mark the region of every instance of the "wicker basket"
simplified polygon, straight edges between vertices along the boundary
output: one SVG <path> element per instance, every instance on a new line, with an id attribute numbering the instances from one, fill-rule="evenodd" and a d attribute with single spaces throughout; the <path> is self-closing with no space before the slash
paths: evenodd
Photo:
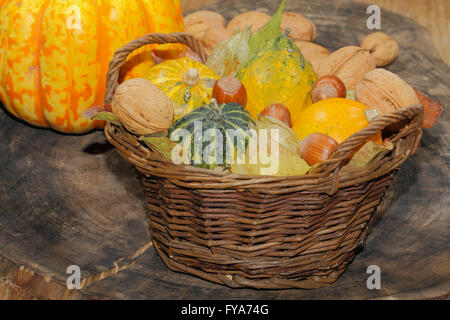
<path id="1" fill-rule="evenodd" d="M 339 146 L 329 160 L 321 164 L 314 173 L 297 177 L 283 177 L 239 175 L 174 164 L 142 144 L 138 138 L 119 126 L 108 124 L 104 130 L 109 142 L 115 146 L 120 155 L 134 165 L 143 175 L 142 182 L 148 204 L 149 224 L 154 246 L 166 265 L 172 270 L 189 273 L 204 279 L 236 288 L 245 287 L 274 289 L 291 288 L 318 288 L 335 282 L 355 256 L 358 247 L 363 245 L 368 225 L 387 188 L 400 165 L 416 150 L 421 138 L 423 106 L 414 105 L 377 118 L 366 128 L 354 134 Z M 110 104 L 117 86 L 119 70 L 130 53 L 147 44 L 179 43 L 186 44 L 204 60 L 206 56 L 200 45 L 192 36 L 180 33 L 168 34 L 150 34 L 132 42 L 116 52 L 109 69 L 105 104 Z M 397 123 L 404 123 L 403 127 L 390 137 L 394 147 L 392 151 L 383 151 L 365 168 L 344 172 L 339 170 L 355 149 L 382 129 Z"/>

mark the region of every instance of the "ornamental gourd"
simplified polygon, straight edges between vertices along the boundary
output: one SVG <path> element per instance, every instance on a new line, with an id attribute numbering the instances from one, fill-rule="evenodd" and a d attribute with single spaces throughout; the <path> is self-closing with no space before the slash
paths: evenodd
<path id="1" fill-rule="evenodd" d="M 316 76 L 311 65 L 303 56 L 300 51 L 292 42 L 289 38 L 284 35 L 280 35 L 273 41 L 268 42 L 251 57 L 244 64 L 238 71 L 237 77 L 243 84 L 247 91 L 247 104 L 246 108 L 254 118 L 268 106 L 274 103 L 280 103 L 286 105 L 291 115 L 292 120 L 295 121 L 300 110 L 311 103 L 311 88 L 316 80 Z"/>
<path id="2" fill-rule="evenodd" d="M 144 77 L 149 80 L 159 88 L 171 99 L 174 104 L 175 115 L 175 119 L 181 118 L 196 108 L 208 103 L 212 97 L 212 91 L 215 81 L 220 77 L 203 63 L 185 57 L 173 60 L 168 60 L 157 65 L 150 70 Z"/>
<path id="3" fill-rule="evenodd" d="M 80 115 L 88 108 L 94 105 L 102 105 L 105 93 L 108 65 L 115 51 L 125 44 L 143 35 L 154 32 L 172 32 L 183 31 L 182 15 L 179 0 L 111 0 L 95 1 L 73 0 L 32 0 L 12 1 L 0 0 L 0 100 L 11 114 L 33 125 L 41 127 L 49 127 L 61 132 L 72 133 L 83 133 L 104 125 L 102 121 L 92 121 Z M 142 77 L 153 64 L 152 49 L 160 56 L 176 56 L 182 49 L 182 45 L 165 45 L 163 46 L 148 46 L 135 51 L 129 58 L 122 70 L 123 79 Z"/>
<path id="4" fill-rule="evenodd" d="M 231 159 L 235 159 L 238 154 L 244 156 L 248 142 L 248 136 L 247 132 L 252 121 L 250 115 L 238 103 L 218 104 L 213 98 L 210 103 L 195 109 L 187 115 L 175 121 L 168 133 L 171 140 L 180 143 L 188 156 L 188 161 L 192 165 L 199 167 L 211 169 L 215 167 L 229 164 Z"/>
<path id="5" fill-rule="evenodd" d="M 320 133 L 328 136 L 334 139 L 339 144 L 341 143 L 354 133 L 361 130 L 370 124 L 367 117 L 369 108 L 363 104 L 350 99 L 338 98 L 329 98 L 315 103 L 309 106 L 299 113 L 297 120 L 293 122 L 292 127 L 298 138 L 301 141 L 312 133 Z M 381 136 L 381 132 L 380 132 L 372 139 L 377 143 L 382 144 Z"/>

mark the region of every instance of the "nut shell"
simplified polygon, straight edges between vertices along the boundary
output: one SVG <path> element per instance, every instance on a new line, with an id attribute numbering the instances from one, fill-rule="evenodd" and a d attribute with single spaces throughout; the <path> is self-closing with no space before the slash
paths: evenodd
<path id="1" fill-rule="evenodd" d="M 317 72 L 321 63 L 327 59 L 330 54 L 327 48 L 309 41 L 304 41 L 298 40 L 294 41 L 295 45 L 299 48 L 303 55 L 312 65 L 314 70 Z"/>
<path id="2" fill-rule="evenodd" d="M 207 10 L 200 10 L 195 12 L 194 12 L 184 17 L 183 20 L 185 27 L 189 27 L 190 25 L 195 24 L 199 22 L 203 22 L 212 26 L 221 27 L 221 28 L 225 28 L 226 22 L 224 17 L 220 14 L 216 12 Z"/>
<path id="3" fill-rule="evenodd" d="M 291 118 L 290 113 L 287 107 L 283 104 L 278 103 L 274 103 L 267 107 L 261 112 L 261 116 L 267 116 L 275 118 L 281 121 L 289 127 L 291 127 Z"/>
<path id="4" fill-rule="evenodd" d="M 171 127 L 174 116 L 174 110 L 172 101 L 157 87 L 149 81 L 145 79 L 135 78 L 123 82 L 116 90 L 111 107 L 113 112 L 119 119 L 126 129 L 137 135 L 144 135 L 167 130 Z"/>
<path id="5" fill-rule="evenodd" d="M 316 27 L 314 23 L 308 19 L 297 13 L 291 12 L 284 12 L 282 16 L 281 28 L 284 33 L 287 27 L 290 29 L 288 36 L 294 41 L 302 40 L 307 41 L 311 41 L 315 40 L 317 32 L 316 31 Z"/>
<path id="6" fill-rule="evenodd" d="M 388 35 L 382 32 L 376 32 L 366 36 L 361 43 L 361 47 L 369 50 L 374 57 L 377 67 L 385 66 L 391 63 L 398 57 L 399 49 L 397 42 Z"/>
<path id="7" fill-rule="evenodd" d="M 330 98 L 346 98 L 346 89 L 344 84 L 338 77 L 331 75 L 320 77 L 313 86 L 311 92 L 311 97 L 313 103 Z"/>
<path id="8" fill-rule="evenodd" d="M 247 93 L 245 88 L 239 80 L 232 76 L 227 76 L 227 77 L 219 79 L 215 82 L 213 89 L 212 96 L 219 104 L 236 103 L 240 104 L 243 107 L 245 107 L 247 102 Z"/>
<path id="9" fill-rule="evenodd" d="M 228 23 L 227 28 L 230 33 L 234 33 L 236 31 L 242 31 L 246 25 L 252 26 L 250 27 L 253 34 L 266 24 L 271 18 L 270 16 L 264 13 L 257 11 L 249 11 L 243 13 L 236 16 Z"/>
<path id="10" fill-rule="evenodd" d="M 344 83 L 347 90 L 353 90 L 358 82 L 363 78 L 366 73 L 376 68 L 374 56 L 368 50 L 355 46 L 347 46 L 341 48 L 334 52 L 319 66 L 318 71 L 319 78 L 325 75 L 334 75 L 340 78 Z"/>
<path id="11" fill-rule="evenodd" d="M 320 133 L 312 133 L 300 141 L 300 156 L 311 166 L 324 161 L 330 157 L 337 147 L 338 143 L 332 138 L 324 134 Z"/>
<path id="12" fill-rule="evenodd" d="M 410 86 L 398 76 L 386 69 L 378 68 L 367 73 L 357 85 L 355 90 L 356 100 L 366 105 L 371 108 L 375 108 L 379 114 L 389 113 L 398 109 L 420 102 L 413 88 Z"/>
<path id="13" fill-rule="evenodd" d="M 183 19 L 185 27 L 185 32 L 191 34 L 200 41 L 208 55 L 216 45 L 230 37 L 231 33 L 225 27 L 225 20 L 223 16 L 216 12 L 205 10 L 200 10 L 188 15 Z"/>
<path id="14" fill-rule="evenodd" d="M 203 39 L 199 39 L 203 46 L 207 54 L 209 55 L 216 46 L 220 43 L 230 38 L 232 34 L 230 33 L 228 29 L 222 28 L 212 28 L 212 29 L 208 31 Z"/>

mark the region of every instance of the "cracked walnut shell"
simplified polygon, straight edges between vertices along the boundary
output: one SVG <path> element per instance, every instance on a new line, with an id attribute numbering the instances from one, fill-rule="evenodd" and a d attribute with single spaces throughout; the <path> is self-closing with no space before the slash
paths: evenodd
<path id="1" fill-rule="evenodd" d="M 367 73 L 364 77 L 357 85 L 355 90 L 356 100 L 366 105 L 371 108 L 375 108 L 379 114 L 389 113 L 396 110 L 410 105 L 419 103 L 419 100 L 413 88 L 398 76 L 395 74 L 383 68 L 378 68 Z"/>
<path id="2" fill-rule="evenodd" d="M 358 82 L 363 78 L 366 73 L 372 70 L 376 67 L 374 58 L 367 49 L 365 49 L 355 46 L 347 46 L 339 49 L 334 52 L 325 60 L 321 63 L 318 69 L 318 76 L 321 77 L 327 75 L 334 75 L 341 79 L 344 83 L 347 90 L 353 90 Z"/>

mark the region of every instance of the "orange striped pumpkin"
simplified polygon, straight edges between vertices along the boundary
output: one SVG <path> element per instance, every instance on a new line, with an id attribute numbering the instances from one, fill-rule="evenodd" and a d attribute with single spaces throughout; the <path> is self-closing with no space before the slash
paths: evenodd
<path id="1" fill-rule="evenodd" d="M 8 111 L 15 116 L 35 126 L 46 127 L 65 133 L 84 133 L 103 126 L 103 122 L 89 120 L 81 116 L 86 109 L 94 105 L 102 105 L 105 92 L 108 64 L 115 51 L 125 44 L 145 34 L 155 32 L 175 32 L 184 30 L 181 9 L 179 0 L 0 0 L 0 99 Z M 123 69 L 123 78 L 142 77 L 153 65 L 151 50 L 157 50 L 159 55 L 165 57 L 175 57 L 183 50 L 183 46 L 174 44 L 155 47 L 148 46 L 132 53 Z"/>

